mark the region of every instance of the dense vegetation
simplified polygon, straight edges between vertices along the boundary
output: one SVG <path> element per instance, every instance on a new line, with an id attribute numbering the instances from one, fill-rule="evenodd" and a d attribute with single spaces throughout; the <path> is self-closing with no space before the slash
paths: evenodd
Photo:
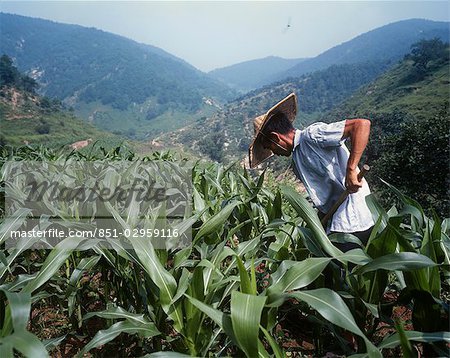
<path id="1" fill-rule="evenodd" d="M 11 249 L 3 249 L 0 267 L 0 289 L 5 297 L 1 302 L 0 339 L 3 357 L 12 357 L 13 349 L 29 357 L 52 355 L 81 355 L 89 351 L 95 356 L 141 356 L 152 352 L 171 351 L 198 356 L 220 355 L 285 357 L 285 351 L 293 350 L 305 355 L 323 356 L 328 352 L 347 355 L 358 352 L 364 356 L 379 357 L 383 354 L 413 356 L 419 352 L 424 356 L 445 355 L 450 339 L 448 328 L 450 221 L 426 217 L 419 204 L 393 189 L 401 201 L 401 205 L 386 212 L 372 196 L 369 203 L 378 221 L 367 245 L 343 254 L 331 244 L 343 240 L 359 241 L 351 235 L 327 237 L 313 209 L 305 199 L 288 185 L 281 186 L 269 177 L 250 178 L 244 170 L 197 162 L 193 169 L 194 210 L 177 229 L 180 234 L 192 226 L 192 242 L 179 249 L 155 249 L 151 240 L 120 236 L 110 249 L 70 236 L 51 250 L 25 250 L 38 239 L 23 238 Z M 88 160 L 107 161 L 113 170 L 115 161 L 129 161 L 131 165 L 158 160 L 175 163 L 178 159 L 169 153 L 158 153 L 139 160 L 133 153 L 119 149 L 109 152 L 67 157 L 67 153 L 25 147 L 2 152 L 2 160 Z M 123 230 L 162 227 L 153 219 L 161 214 L 160 209 L 138 216 L 125 214 L 129 209 L 112 200 L 107 210 Z M 3 221 L 0 230 L 2 243 L 24 222 L 29 211 L 22 207 L 13 216 Z M 73 215 L 65 216 L 66 226 L 88 229 L 97 224 L 95 216 L 86 223 L 68 208 Z M 112 186 L 115 180 L 104 172 L 95 181 Z M 176 165 L 173 171 L 159 172 L 158 176 L 177 177 Z M 74 187 L 84 180 L 82 173 L 74 173 Z M 7 180 L 9 193 L 15 195 L 15 180 Z M 56 218 L 42 218 L 41 224 L 50 225 Z M 82 207 L 81 200 L 70 205 Z"/>
<path id="2" fill-rule="evenodd" d="M 38 85 L 36 81 L 30 77 L 26 75 L 20 73 L 17 68 L 13 64 L 12 59 L 6 55 L 2 55 L 0 58 L 0 87 L 6 86 L 13 87 L 23 90 L 27 92 L 33 92 L 37 89 Z"/>
<path id="3" fill-rule="evenodd" d="M 17 70 L 8 56 L 0 58 L 0 111 L 2 136 L 0 143 L 1 188 L 0 225 L 0 347 L 1 357 L 85 356 L 164 356 L 173 355 L 210 356 L 285 357 L 290 350 L 303 356 L 352 355 L 359 357 L 404 356 L 445 356 L 449 350 L 450 250 L 448 151 L 449 132 L 448 44 L 436 39 L 416 43 L 404 61 L 356 93 L 336 109 L 336 105 L 385 69 L 385 62 L 340 65 L 256 91 L 231 103 L 212 119 L 204 108 L 191 116 L 201 116 L 196 126 L 184 130 L 179 138 L 217 161 L 228 162 L 246 152 L 252 134 L 251 119 L 293 90 L 299 95 L 301 124 L 308 123 L 332 108 L 322 119 L 328 121 L 355 115 L 372 118 L 372 135 L 368 159 L 373 168 L 371 182 L 374 193 L 367 200 L 376 223 L 367 246 L 351 235 L 326 235 L 315 212 L 305 196 L 294 189 L 295 184 L 273 172 L 251 173 L 237 165 L 226 166 L 200 161 L 193 162 L 169 152 L 157 152 L 140 158 L 124 145 L 117 146 L 113 135 L 100 142 L 102 133 L 68 113 L 60 101 L 35 95 L 35 82 Z M 168 115 L 167 125 L 183 120 L 183 111 L 197 111 L 198 92 L 187 92 L 171 111 L 173 93 L 184 90 L 170 81 L 163 83 L 164 94 L 154 93 L 147 99 L 132 82 L 140 79 L 134 69 L 148 62 L 170 64 L 160 75 L 183 77 L 187 72 L 175 70 L 177 59 L 157 49 L 139 45 L 100 31 L 1 14 L 2 37 L 5 23 L 24 38 L 17 42 L 6 31 L 6 45 L 14 49 L 14 58 L 30 61 L 20 53 L 33 41 L 43 41 L 39 29 L 51 32 L 50 37 L 69 36 L 81 41 L 71 49 L 62 41 L 56 49 L 66 74 L 43 51 L 44 43 L 32 48 L 49 67 L 44 71 L 33 62 L 30 74 L 59 80 L 61 92 L 69 86 L 89 103 L 86 112 L 93 110 L 93 122 L 113 123 L 109 116 L 126 106 L 116 94 L 126 85 L 125 101 L 142 101 L 127 113 L 145 113 L 123 132 L 137 129 L 139 125 Z M 75 197 L 59 208 L 46 198 L 38 203 L 43 212 L 27 206 L 21 186 L 23 174 L 13 175 L 14 165 L 42 160 L 41 172 L 22 173 L 37 178 L 61 164 L 70 171 L 70 187 L 77 188 L 90 183 L 113 192 L 130 185 L 122 171 L 124 167 L 147 186 L 175 181 L 182 186 L 190 184 L 180 173 L 179 165 L 192 165 L 192 210 L 183 210 L 182 221 L 173 228 L 167 217 L 184 192 L 171 187 L 166 203 L 153 208 L 133 198 L 93 204 L 85 197 Z M 11 243 L 11 233 L 33 218 L 33 229 L 59 228 L 116 230 L 114 239 L 99 234 L 90 240 L 72 235 L 57 243 L 28 234 Z M 153 232 L 171 227 L 178 235 L 162 242 L 128 234 L 135 231 Z M 99 81 L 91 86 L 76 76 L 85 70 L 71 64 L 74 57 L 89 67 L 86 74 Z M 91 137 L 94 143 L 80 151 L 72 151 L 66 144 Z M 78 169 L 80 164 L 104 167 L 93 178 Z M 108 48 L 110 42 L 116 44 L 114 59 L 97 55 L 99 50 Z M 344 254 L 333 243 L 353 242 L 359 247 Z M 83 50 L 92 57 L 86 64 L 74 52 Z M 111 72 L 102 72 L 99 60 L 116 68 Z M 129 47 L 142 50 L 136 58 L 128 53 Z M 160 162 L 165 170 L 145 170 Z M 120 114 L 113 120 L 128 125 Z M 190 232 L 192 240 L 177 240 Z M 191 72 L 186 79 L 198 84 Z M 18 26 L 32 20 L 33 26 Z M 376 175 L 387 181 L 375 182 Z"/>

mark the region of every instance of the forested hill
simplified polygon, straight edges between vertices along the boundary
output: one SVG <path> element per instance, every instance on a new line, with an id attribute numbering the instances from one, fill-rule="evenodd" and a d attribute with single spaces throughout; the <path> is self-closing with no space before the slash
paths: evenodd
<path id="1" fill-rule="evenodd" d="M 303 74 L 317 70 L 326 68 L 334 64 L 356 63 L 370 61 L 383 61 L 390 60 L 396 61 L 402 58 L 405 54 L 409 53 L 411 45 L 422 39 L 431 39 L 437 37 L 447 43 L 450 36 L 449 23 L 420 19 L 411 19 L 398 22 L 392 23 L 365 33 L 353 39 L 326 51 L 318 56 L 304 61 L 298 64 L 284 72 L 274 75 L 271 81 L 275 81 L 290 77 L 297 77 Z"/>
<path id="2" fill-rule="evenodd" d="M 323 116 L 322 120 L 329 122 L 344 117 L 355 117 L 360 116 L 370 117 L 396 113 L 401 113 L 405 116 L 413 117 L 418 119 L 429 118 L 434 116 L 441 111 L 443 105 L 447 104 L 450 98 L 449 59 L 449 52 L 448 45 L 438 40 L 420 41 L 414 46 L 411 54 L 407 55 L 403 61 L 388 72 L 382 75 L 375 81 L 361 88 L 347 100 Z"/>
<path id="3" fill-rule="evenodd" d="M 200 109 L 208 99 L 219 102 L 229 100 L 233 94 L 226 86 L 183 61 L 155 47 L 141 44 L 123 37 L 95 29 L 9 14 L 0 13 L 0 52 L 14 58 L 16 65 L 39 82 L 41 86 L 41 94 L 57 98 L 72 106 L 87 117 L 103 111 L 103 122 L 114 110 L 123 111 L 133 109 L 133 114 L 117 115 L 123 121 L 132 117 L 150 120 L 170 111 L 194 112 Z M 113 130 L 114 123 L 108 122 L 109 128 Z M 95 105 L 85 106 L 90 103 Z"/>
<path id="4" fill-rule="evenodd" d="M 297 94 L 300 113 L 296 124 L 301 125 L 310 123 L 319 115 L 331 109 L 349 96 L 358 88 L 374 79 L 393 64 L 385 63 L 371 63 L 331 66 L 330 68 L 297 78 L 285 81 L 255 90 L 226 105 L 223 110 L 208 118 L 205 117 L 201 120 L 189 126 L 158 139 L 169 145 L 180 144 L 194 149 L 218 161 L 227 161 L 242 158 L 248 150 L 253 131 L 252 119 L 259 114 L 263 113 L 274 104 L 293 91 Z"/>

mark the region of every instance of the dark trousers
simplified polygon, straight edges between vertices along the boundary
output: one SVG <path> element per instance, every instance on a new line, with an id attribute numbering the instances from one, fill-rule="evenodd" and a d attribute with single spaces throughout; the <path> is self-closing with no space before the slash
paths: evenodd
<path id="1" fill-rule="evenodd" d="M 367 244 L 369 238 L 372 231 L 373 227 L 370 228 L 364 231 L 355 232 L 351 233 L 359 239 L 365 247 Z M 348 251 L 356 248 L 360 248 L 360 246 L 354 243 L 334 243 L 335 246 L 343 252 L 347 252 Z M 332 232 L 329 234 L 334 233 L 336 232 Z"/>

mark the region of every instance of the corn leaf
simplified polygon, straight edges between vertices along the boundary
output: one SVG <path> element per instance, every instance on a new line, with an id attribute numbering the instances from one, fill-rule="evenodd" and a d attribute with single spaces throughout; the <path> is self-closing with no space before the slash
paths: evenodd
<path id="1" fill-rule="evenodd" d="M 248 274 L 242 261 L 239 256 L 236 256 L 237 263 L 239 271 L 240 277 L 240 284 L 241 292 L 248 294 L 253 294 L 254 296 L 257 292 L 253 291 L 251 282 Z"/>
<path id="2" fill-rule="evenodd" d="M 11 314 L 12 324 L 15 331 L 25 330 L 29 319 L 31 308 L 31 294 L 28 292 L 12 292 L 5 290 L 3 290 L 8 300 L 9 308 L 9 312 L 6 314 Z"/>
<path id="3" fill-rule="evenodd" d="M 289 295 L 295 298 L 304 301 L 319 313 L 323 317 L 330 322 L 349 331 L 358 335 L 363 338 L 366 344 L 367 352 L 372 356 L 381 357 L 381 354 L 375 346 L 371 343 L 358 326 L 355 321 L 351 312 L 348 307 L 339 295 L 335 292 L 326 288 L 322 288 L 320 289 L 294 292 Z"/>
<path id="4" fill-rule="evenodd" d="M 144 325 L 133 322 L 127 321 L 122 321 L 114 324 L 107 329 L 98 331 L 91 341 L 77 354 L 77 357 L 81 357 L 87 352 L 94 348 L 105 344 L 116 338 L 119 334 L 123 333 L 134 334 L 138 334 L 143 337 L 151 337 L 161 334 L 153 323 L 148 323 Z"/>
<path id="5" fill-rule="evenodd" d="M 343 253 L 333 245 L 327 236 L 318 217 L 316 213 L 307 200 L 303 197 L 291 187 L 285 186 L 281 186 L 281 190 L 283 194 L 295 210 L 300 216 L 307 224 L 312 231 L 317 244 L 329 255 L 335 258 Z"/>
<path id="6" fill-rule="evenodd" d="M 188 295 L 185 295 L 194 306 L 204 313 L 218 325 L 237 346 L 238 343 L 234 333 L 232 322 L 230 315 L 228 315 Z"/>
<path id="7" fill-rule="evenodd" d="M 23 330 L 19 330 L 10 335 L 0 339 L 1 346 L 11 347 L 23 354 L 23 356 L 27 357 L 40 358 L 48 357 L 48 353 L 43 344 L 35 335 L 27 331 Z"/>
<path id="8" fill-rule="evenodd" d="M 214 232 L 217 232 L 221 230 L 225 222 L 231 214 L 233 210 L 240 202 L 232 202 L 226 206 L 220 211 L 216 214 L 210 218 L 201 226 L 195 237 L 193 241 L 194 244 L 201 238 L 206 236 Z"/>
<path id="9" fill-rule="evenodd" d="M 31 209 L 25 208 L 20 208 L 10 216 L 5 218 L 0 225 L 0 244 L 4 242 L 8 237 L 11 232 L 18 229 L 22 225 L 26 219 L 27 215 L 31 212 Z"/>
<path id="10" fill-rule="evenodd" d="M 411 341 L 421 342 L 425 343 L 429 343 L 443 341 L 450 344 L 450 332 L 434 332 L 430 333 L 426 332 L 410 331 L 405 331 L 404 333 L 407 339 Z M 380 343 L 378 347 L 379 349 L 392 348 L 399 346 L 401 343 L 401 338 L 398 332 L 386 338 Z"/>
<path id="11" fill-rule="evenodd" d="M 144 314 L 137 314 L 131 313 L 125 310 L 121 307 L 110 307 L 109 309 L 101 311 L 95 312 L 90 312 L 86 314 L 83 318 L 84 321 L 94 316 L 96 316 L 107 319 L 125 319 L 131 322 L 144 325 L 147 324 L 152 324 L 149 320 L 144 317 Z"/>
<path id="12" fill-rule="evenodd" d="M 258 356 L 259 326 L 261 318 L 261 314 L 267 297 L 251 295 L 236 291 L 233 291 L 231 297 L 231 319 L 235 336 L 239 346 L 245 353 L 249 357 L 254 357 Z"/>
<path id="13" fill-rule="evenodd" d="M 268 304 L 274 304 L 281 294 L 285 292 L 302 288 L 313 282 L 322 272 L 332 259 L 326 258 L 309 258 L 299 262 L 290 262 L 289 267 L 283 275 L 276 274 L 276 279 L 272 283 L 267 292 L 269 299 Z M 279 270 L 286 270 L 285 266 L 280 266 Z M 280 305 L 282 302 L 278 302 Z"/>
<path id="14" fill-rule="evenodd" d="M 357 274 L 362 274 L 380 269 L 385 270 L 392 271 L 396 270 L 405 271 L 414 270 L 423 268 L 436 266 L 437 264 L 427 257 L 423 255 L 410 252 L 403 252 L 399 253 L 395 253 L 382 256 L 377 258 L 365 265 L 359 268 L 354 272 Z"/>
<path id="15" fill-rule="evenodd" d="M 283 358 L 286 356 L 282 349 L 277 343 L 275 340 L 265 328 L 260 325 L 260 328 L 262 331 L 274 353 L 276 358 Z"/>
<path id="16" fill-rule="evenodd" d="M 160 300 L 162 308 L 174 322 L 174 326 L 179 332 L 182 330 L 184 323 L 181 308 L 178 304 L 172 304 L 177 288 L 177 284 L 175 279 L 162 265 L 150 241 L 142 237 L 137 237 L 129 239 L 137 255 L 141 264 L 152 280 L 159 288 Z"/>
<path id="17" fill-rule="evenodd" d="M 83 239 L 75 237 L 69 237 L 64 240 L 57 245 L 49 254 L 43 264 L 39 272 L 33 280 L 31 281 L 23 288 L 22 292 L 29 292 L 31 293 L 40 287 L 48 281 L 58 271 L 61 266 L 70 255 L 77 247 Z"/>

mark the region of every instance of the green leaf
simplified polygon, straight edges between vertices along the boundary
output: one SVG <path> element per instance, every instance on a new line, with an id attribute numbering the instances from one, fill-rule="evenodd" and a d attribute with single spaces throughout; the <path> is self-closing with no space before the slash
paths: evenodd
<path id="1" fill-rule="evenodd" d="M 261 314 L 267 297 L 251 295 L 236 291 L 233 291 L 231 297 L 231 317 L 234 333 L 239 346 L 245 353 L 249 357 L 257 357 L 258 355 L 259 327 L 261 318 Z"/>
<path id="2" fill-rule="evenodd" d="M 67 335 L 64 335 L 59 337 L 43 340 L 43 342 L 42 342 L 47 350 L 48 351 L 56 347 L 65 339 Z"/>
<path id="3" fill-rule="evenodd" d="M 434 342 L 443 341 L 450 344 L 450 332 L 435 332 L 431 333 L 414 331 L 405 331 L 404 333 L 407 339 L 411 341 L 421 342 L 426 343 L 430 343 Z M 399 346 L 401 343 L 401 339 L 400 334 L 396 333 L 386 338 L 380 343 L 378 347 L 379 349 L 392 348 Z"/>
<path id="4" fill-rule="evenodd" d="M 174 322 L 174 328 L 179 332 L 182 330 L 184 323 L 180 304 L 172 304 L 175 295 L 177 290 L 177 284 L 175 279 L 162 265 L 150 241 L 142 237 L 129 238 L 134 249 L 141 264 L 152 280 L 159 288 L 160 302 L 163 309 L 166 313 Z"/>
<path id="5" fill-rule="evenodd" d="M 326 253 L 334 258 L 335 258 L 343 253 L 333 245 L 327 236 L 318 217 L 316 213 L 307 200 L 303 197 L 291 187 L 285 186 L 281 186 L 281 190 L 283 194 L 292 206 L 297 212 L 300 216 L 307 224 L 312 231 L 317 244 L 323 249 Z"/>
<path id="6" fill-rule="evenodd" d="M 269 302 L 273 302 L 274 298 L 287 291 L 303 288 L 313 282 L 322 272 L 332 259 L 329 258 L 309 258 L 299 262 L 288 262 L 289 267 L 287 271 L 283 263 L 277 271 L 275 277 L 276 278 L 268 289 Z M 284 274 L 281 275 L 277 274 L 278 270 L 286 270 Z"/>
<path id="7" fill-rule="evenodd" d="M 31 294 L 28 292 L 10 292 L 6 290 L 3 290 L 8 300 L 14 331 L 26 330 L 26 327 L 29 319 L 31 308 Z"/>
<path id="8" fill-rule="evenodd" d="M 368 263 L 372 260 L 371 259 L 362 249 L 358 248 L 347 251 L 343 254 L 338 257 L 342 261 L 347 261 L 353 263 L 357 265 L 363 265 Z"/>
<path id="9" fill-rule="evenodd" d="M 329 289 L 322 288 L 320 289 L 294 292 L 290 294 L 290 296 L 303 301 L 310 305 L 314 309 L 324 318 L 333 324 L 343 328 L 362 337 L 365 341 L 367 350 L 370 355 L 381 357 L 381 353 L 378 350 L 368 339 L 357 325 L 350 310 L 340 296 L 335 292 Z"/>
<path id="10" fill-rule="evenodd" d="M 148 324 L 153 324 L 149 320 L 144 317 L 144 314 L 137 314 L 131 313 L 125 310 L 121 307 L 111 307 L 106 310 L 95 312 L 90 312 L 86 314 L 82 319 L 85 320 L 90 318 L 96 316 L 107 319 L 127 319 L 128 321 L 143 325 Z"/>
<path id="11" fill-rule="evenodd" d="M 80 243 L 84 239 L 75 237 L 69 237 L 64 240 L 57 245 L 49 254 L 43 264 L 39 272 L 35 278 L 31 281 L 23 288 L 22 292 L 29 292 L 31 293 L 37 289 L 44 284 L 56 274 L 59 269 L 64 263 L 65 261 L 76 248 Z"/>
<path id="12" fill-rule="evenodd" d="M 402 252 L 400 253 L 394 253 L 379 257 L 375 259 L 369 263 L 359 268 L 354 272 L 357 274 L 362 274 L 380 269 L 384 270 L 393 271 L 397 270 L 402 271 L 406 271 L 430 267 L 438 265 L 427 257 L 423 255 L 410 252 Z"/>
<path id="13" fill-rule="evenodd" d="M 121 333 L 134 334 L 138 334 L 142 337 L 151 337 L 161 334 L 153 323 L 148 323 L 143 325 L 128 321 L 122 321 L 114 324 L 107 329 L 98 331 L 91 341 L 77 354 L 77 357 L 82 357 L 84 353 L 85 353 L 96 347 L 103 345 L 109 342 L 115 338 Z"/>
<path id="14" fill-rule="evenodd" d="M 406 357 L 411 357 L 411 358 L 416 356 L 413 351 L 412 347 L 407 337 L 406 337 L 404 328 L 401 322 L 397 318 L 395 325 L 396 329 L 398 333 L 402 349 L 403 356 Z"/>
<path id="15" fill-rule="evenodd" d="M 194 244 L 201 238 L 206 236 L 214 232 L 221 230 L 225 222 L 231 214 L 233 210 L 240 202 L 232 202 L 226 206 L 219 212 L 213 216 L 201 226 L 195 237 L 193 241 Z"/>
<path id="16" fill-rule="evenodd" d="M 35 335 L 27 331 L 19 330 L 8 336 L 0 339 L 1 346 L 12 347 L 21 353 L 26 357 L 35 358 L 48 357 L 48 353 L 43 344 Z"/>
<path id="17" fill-rule="evenodd" d="M 0 225 L 0 244 L 4 242 L 7 238 L 7 235 L 16 230 L 21 226 L 26 219 L 27 215 L 31 212 L 31 209 L 25 208 L 19 208 L 16 212 L 9 217 L 5 218 Z"/>
<path id="18" fill-rule="evenodd" d="M 262 331 L 274 353 L 276 358 L 283 358 L 286 356 L 283 351 L 283 349 L 279 346 L 275 340 L 265 328 L 260 325 L 260 328 Z"/>
<path id="19" fill-rule="evenodd" d="M 234 333 L 233 328 L 232 322 L 230 316 L 194 298 L 190 296 L 185 294 L 185 295 L 194 306 L 204 313 L 218 325 L 237 346 L 238 343 Z"/>
<path id="20" fill-rule="evenodd" d="M 88 271 L 89 270 L 97 264 L 101 257 L 100 255 L 98 256 L 93 256 L 85 258 L 82 259 L 79 263 L 74 271 L 73 271 L 69 280 L 68 288 L 66 294 L 67 296 L 76 291 L 78 283 L 84 271 Z"/>
<path id="21" fill-rule="evenodd" d="M 243 263 L 239 256 L 236 255 L 236 258 L 240 276 L 240 285 L 241 291 L 242 293 L 251 294 L 255 295 L 257 293 L 252 291 L 252 285 L 250 279 Z"/>

